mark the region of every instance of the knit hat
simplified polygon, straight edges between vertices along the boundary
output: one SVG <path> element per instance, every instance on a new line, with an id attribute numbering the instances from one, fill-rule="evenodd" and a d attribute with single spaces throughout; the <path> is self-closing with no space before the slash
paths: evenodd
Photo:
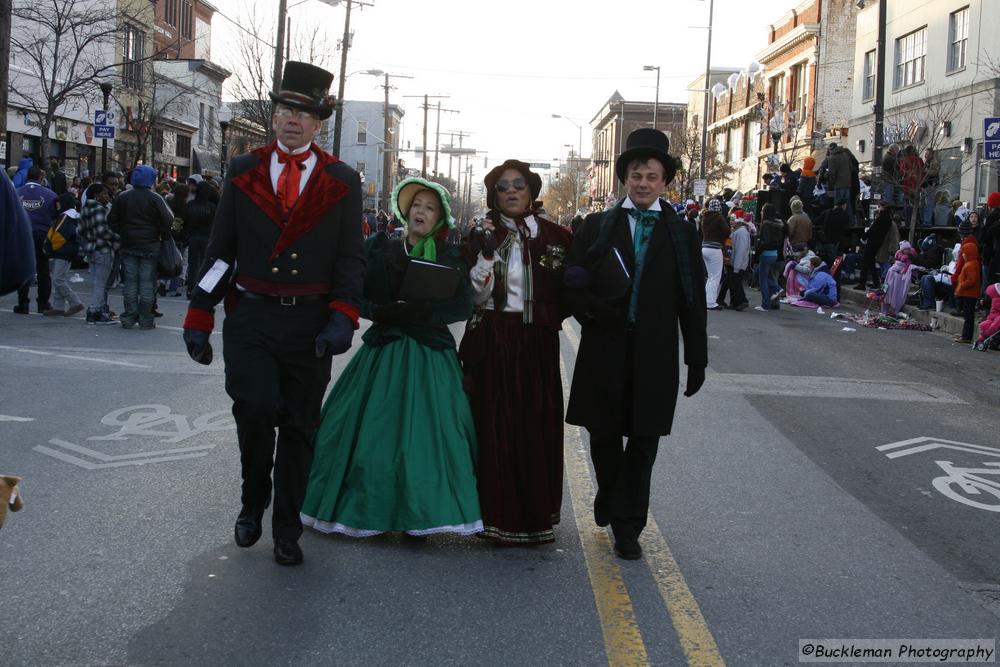
<path id="1" fill-rule="evenodd" d="M 710 199 L 707 205 L 708 211 L 721 212 L 723 204 L 721 200 L 717 199 Z"/>
<path id="2" fill-rule="evenodd" d="M 804 157 L 802 171 L 801 175 L 805 177 L 812 177 L 816 175 L 814 170 L 815 168 L 816 160 L 811 156 L 809 156 L 805 158 Z"/>
<path id="3" fill-rule="evenodd" d="M 958 226 L 958 232 L 960 237 L 965 237 L 971 235 L 973 231 L 973 227 L 968 220 L 963 220 Z"/>
<path id="4" fill-rule="evenodd" d="M 937 235 L 932 233 L 923 239 L 920 243 L 920 251 L 926 251 L 933 247 L 937 241 Z"/>
<path id="5" fill-rule="evenodd" d="M 798 214 L 802 213 L 803 209 L 803 202 L 797 198 L 793 198 L 790 202 L 790 207 L 793 214 Z"/>
<path id="6" fill-rule="evenodd" d="M 988 207 L 993 208 L 1000 208 L 1000 192 L 991 192 L 988 196 L 987 203 Z"/>
<path id="7" fill-rule="evenodd" d="M 131 177 L 131 183 L 134 187 L 147 189 L 152 188 L 156 180 L 157 173 L 155 169 L 149 165 L 142 164 L 136 167 L 133 171 Z"/>
<path id="8" fill-rule="evenodd" d="M 899 242 L 899 250 L 907 250 L 912 248 L 912 246 L 907 240 L 903 240 Z"/>

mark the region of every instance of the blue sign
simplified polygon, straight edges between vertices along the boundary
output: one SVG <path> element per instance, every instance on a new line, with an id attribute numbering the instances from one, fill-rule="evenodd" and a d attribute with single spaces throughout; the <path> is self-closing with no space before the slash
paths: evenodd
<path id="1" fill-rule="evenodd" d="M 989 160 L 1000 160 L 1000 118 L 994 117 L 988 117 L 984 119 L 984 159 Z"/>
<path id="2" fill-rule="evenodd" d="M 94 115 L 95 120 L 94 121 L 95 126 L 116 125 L 116 113 L 112 110 L 95 110 Z"/>
<path id="3" fill-rule="evenodd" d="M 94 137 L 98 139 L 115 139 L 116 135 L 116 129 L 114 126 L 106 125 L 95 125 Z"/>

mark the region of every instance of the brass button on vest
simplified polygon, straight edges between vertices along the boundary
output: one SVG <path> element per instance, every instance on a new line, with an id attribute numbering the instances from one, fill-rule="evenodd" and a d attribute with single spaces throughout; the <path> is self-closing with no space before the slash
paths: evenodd
<path id="1" fill-rule="evenodd" d="M 295 269 L 292 269 L 290 273 L 294 276 L 297 276 L 299 272 Z"/>
<path id="2" fill-rule="evenodd" d="M 277 267 L 273 267 L 271 271 L 272 271 L 273 274 L 277 274 L 279 272 L 279 268 Z"/>
<path id="3" fill-rule="evenodd" d="M 297 260 L 298 256 L 297 253 L 292 253 L 290 257 L 293 260 Z"/>

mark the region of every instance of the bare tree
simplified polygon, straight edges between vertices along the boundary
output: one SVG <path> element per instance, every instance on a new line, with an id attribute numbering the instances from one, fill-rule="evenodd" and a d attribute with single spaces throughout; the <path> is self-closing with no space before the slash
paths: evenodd
<path id="1" fill-rule="evenodd" d="M 86 101 L 99 95 L 99 84 L 115 75 L 123 64 L 116 43 L 126 24 L 134 26 L 144 24 L 137 17 L 141 8 L 139 0 L 130 0 L 119 3 L 112 0 L 17 0 L 12 9 L 13 22 L 11 45 L 21 75 L 13 77 L 10 84 L 10 101 L 34 116 L 41 133 L 41 160 L 50 154 L 51 142 L 49 135 L 52 124 L 61 113 L 89 106 Z"/>
<path id="2" fill-rule="evenodd" d="M 154 71 L 153 61 L 147 61 L 144 65 L 147 81 L 151 82 L 147 95 L 140 97 L 134 106 L 127 106 L 115 97 L 114 101 L 118 105 L 120 117 L 126 120 L 127 129 L 135 134 L 138 149 L 134 160 L 149 164 L 152 160 L 151 140 L 161 121 L 173 117 L 182 118 L 191 107 L 196 91 L 187 86 Z M 214 142 L 214 135 L 210 135 L 209 140 Z"/>
<path id="3" fill-rule="evenodd" d="M 273 79 L 274 46 L 262 36 L 275 33 L 261 18 L 256 3 L 250 3 L 246 20 L 238 24 L 239 29 L 226 66 L 233 74 L 229 81 L 231 94 L 237 99 L 233 109 L 234 115 L 242 117 L 270 131 L 272 110 L 272 105 L 269 95 L 272 89 Z"/>
<path id="4" fill-rule="evenodd" d="M 689 125 L 683 133 L 676 133 L 671 143 L 671 147 L 679 161 L 677 174 L 670 187 L 681 197 L 693 197 L 694 184 L 700 174 L 701 150 L 701 126 Z M 736 166 L 727 162 L 724 155 L 709 145 L 706 149 L 706 170 L 707 192 L 713 192 L 725 185 L 739 171 Z"/>
<path id="5" fill-rule="evenodd" d="M 554 180 L 543 189 L 540 197 L 543 201 L 547 213 L 560 223 L 565 217 L 574 215 L 577 209 L 576 197 L 577 193 L 576 173 L 568 173 Z"/>

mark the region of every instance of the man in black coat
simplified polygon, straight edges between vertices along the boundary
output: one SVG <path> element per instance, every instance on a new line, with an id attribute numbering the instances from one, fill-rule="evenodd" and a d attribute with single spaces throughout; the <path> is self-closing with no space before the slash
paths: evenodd
<path id="1" fill-rule="evenodd" d="M 686 396 L 692 396 L 703 384 L 707 359 L 705 272 L 696 228 L 679 220 L 672 207 L 659 197 L 676 174 L 676 160 L 668 154 L 669 139 L 659 130 L 644 128 L 633 132 L 615 166 L 619 179 L 626 184 L 628 196 L 607 211 L 588 215 L 574 236 L 565 281 L 572 313 L 582 325 L 582 338 L 576 362 L 566 421 L 587 428 L 598 485 L 594 508 L 596 524 L 613 528 L 616 554 L 625 559 L 640 559 L 642 551 L 638 539 L 647 521 L 651 475 L 660 437 L 670 433 L 678 388 L 678 329 L 683 333 L 684 360 L 688 367 Z M 629 439 L 623 450 L 623 436 Z"/>
<path id="2" fill-rule="evenodd" d="M 320 419 L 321 402 L 331 374 L 331 356 L 348 351 L 358 322 L 364 264 L 360 178 L 357 172 L 311 142 L 333 110 L 327 94 L 333 75 L 307 63 L 287 62 L 272 120 L 277 142 L 232 160 L 213 226 L 205 258 L 184 325 L 184 339 L 192 359 L 206 365 L 213 359 L 209 336 L 214 326 L 213 307 L 225 298 L 227 315 L 223 330 L 226 389 L 232 400 L 242 463 L 242 506 L 234 528 L 236 545 L 250 548 L 262 534 L 262 515 L 271 502 L 273 468 L 274 507 L 271 519 L 275 561 L 283 565 L 297 565 L 304 559 L 298 541 L 303 529 L 299 516 L 313 454 L 313 438 Z"/>

